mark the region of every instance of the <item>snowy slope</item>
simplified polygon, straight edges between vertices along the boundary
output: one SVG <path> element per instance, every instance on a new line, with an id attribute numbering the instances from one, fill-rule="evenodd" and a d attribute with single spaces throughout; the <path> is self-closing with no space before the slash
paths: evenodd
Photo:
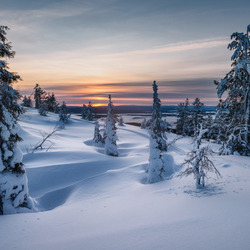
<path id="1" fill-rule="evenodd" d="M 145 177 L 145 169 L 148 159 L 148 136 L 146 131 L 136 127 L 127 125 L 123 127 L 118 126 L 119 147 L 120 157 L 115 157 L 104 155 L 104 148 L 94 146 L 92 141 L 94 130 L 94 124 L 74 116 L 70 119 L 70 123 L 51 138 L 53 145 L 47 152 L 48 142 L 43 150 L 37 150 L 32 155 L 31 150 L 42 138 L 40 133 L 52 131 L 58 120 L 58 115 L 49 113 L 48 117 L 43 117 L 37 114 L 37 110 L 30 109 L 20 118 L 21 134 L 24 140 L 21 144 L 24 155 L 24 160 L 29 181 L 30 195 L 37 200 L 37 213 L 8 215 L 0 217 L 0 249 L 6 250 L 11 249 L 98 249 L 176 249 L 249 249 L 250 243 L 249 230 L 250 220 L 250 164 L 249 157 L 233 156 L 214 156 L 213 161 L 224 178 L 215 180 L 211 174 L 207 182 L 207 187 L 203 190 L 196 190 L 192 177 L 180 179 L 176 177 L 154 184 L 148 185 L 142 184 Z M 177 174 L 186 154 L 192 147 L 190 138 L 182 138 L 172 147 L 170 153 L 174 158 L 174 169 Z M 169 140 L 173 139 L 175 135 L 169 135 Z M 210 145 L 216 149 L 218 145 Z"/>

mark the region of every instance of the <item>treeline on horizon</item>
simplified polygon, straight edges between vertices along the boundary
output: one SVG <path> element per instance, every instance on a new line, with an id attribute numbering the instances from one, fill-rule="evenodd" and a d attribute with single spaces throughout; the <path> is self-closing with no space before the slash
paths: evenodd
<path id="1" fill-rule="evenodd" d="M 116 105 L 115 108 L 115 112 L 119 114 L 126 113 L 147 113 L 151 114 L 152 110 L 152 104 L 151 106 L 129 105 Z M 178 105 L 164 105 L 166 106 L 161 106 L 161 107 L 160 111 L 163 113 L 171 113 L 176 114 L 176 113 L 178 110 Z M 69 113 L 73 113 L 77 114 L 81 113 L 82 107 L 80 106 L 67 106 L 68 108 Z M 101 114 L 105 114 L 107 111 L 107 107 L 105 106 L 101 106 L 97 107 L 94 107 L 95 112 Z M 217 106 L 204 106 L 204 111 L 206 112 L 215 113 L 216 107 Z M 190 108 L 192 109 L 192 105 Z"/>

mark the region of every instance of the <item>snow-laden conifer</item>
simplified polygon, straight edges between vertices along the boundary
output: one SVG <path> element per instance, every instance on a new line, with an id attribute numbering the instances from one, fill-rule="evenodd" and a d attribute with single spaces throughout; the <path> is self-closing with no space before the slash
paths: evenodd
<path id="1" fill-rule="evenodd" d="M 22 110 L 17 101 L 20 97 L 18 91 L 11 86 L 20 79 L 20 76 L 14 73 L 9 72 L 7 64 L 5 60 L 0 60 L 0 214 L 9 214 L 13 213 L 24 212 L 27 208 L 32 209 L 32 203 L 29 194 L 26 173 L 22 161 L 22 153 L 17 143 L 22 140 L 18 134 L 18 127 L 17 120 L 22 111 Z M 6 59 L 7 58 L 13 58 L 15 54 L 10 43 L 7 43 L 6 32 L 9 28 L 5 26 L 0 26 L 0 58 Z"/>
<path id="2" fill-rule="evenodd" d="M 111 99 L 111 95 L 109 95 L 109 101 L 106 120 L 105 140 L 105 154 L 113 156 L 118 156 L 117 142 L 118 138 L 116 132 L 116 128 L 115 124 L 116 120 L 114 112 L 114 106 Z"/>
<path id="3" fill-rule="evenodd" d="M 83 119 L 87 119 L 88 111 L 88 109 L 86 105 L 84 104 L 83 103 L 82 112 L 81 110 L 82 118 Z"/>
<path id="4" fill-rule="evenodd" d="M 87 120 L 92 121 L 94 118 L 94 113 L 92 105 L 90 101 L 89 102 L 87 109 Z"/>
<path id="5" fill-rule="evenodd" d="M 227 123 L 226 120 L 225 112 L 223 106 L 223 101 L 220 99 L 218 104 L 216 108 L 215 116 L 211 125 L 208 132 L 208 138 L 216 141 L 216 143 L 221 144 L 225 141 L 226 137 L 226 128 L 225 124 Z"/>
<path id="6" fill-rule="evenodd" d="M 25 95 L 22 101 L 22 106 L 27 107 L 32 107 L 32 101 L 30 96 L 26 97 L 28 96 Z"/>
<path id="7" fill-rule="evenodd" d="M 165 133 L 166 129 L 166 122 L 163 121 L 162 118 L 160 110 L 161 105 L 161 101 L 158 96 L 158 87 L 156 83 L 156 81 L 154 81 L 152 87 L 153 85 L 153 109 L 151 119 L 150 132 L 156 140 L 158 144 L 159 149 L 162 150 L 167 150 L 166 137 Z"/>
<path id="8" fill-rule="evenodd" d="M 189 106 L 189 100 L 190 99 L 186 98 L 185 103 L 180 103 L 178 106 L 177 111 L 177 115 L 176 132 L 177 134 L 185 136 L 186 135 L 192 135 L 193 125 L 192 119 L 191 116 L 191 112 Z"/>
<path id="9" fill-rule="evenodd" d="M 95 144 L 102 145 L 104 144 L 104 141 L 102 135 L 100 133 L 100 126 L 97 120 L 95 123 L 94 134 L 93 142 L 94 140 Z"/>
<path id="10" fill-rule="evenodd" d="M 47 96 L 46 95 L 46 99 L 45 101 L 47 105 L 47 108 L 49 112 L 56 112 L 57 109 L 59 105 L 53 92 L 51 95 L 49 92 Z"/>
<path id="11" fill-rule="evenodd" d="M 59 122 L 61 125 L 61 127 L 65 127 L 64 126 L 68 121 L 70 117 L 70 114 L 68 114 L 67 107 L 65 102 L 62 102 L 64 103 L 60 106 L 59 113 Z"/>
<path id="12" fill-rule="evenodd" d="M 234 51 L 234 52 L 231 58 L 232 62 L 232 68 L 220 82 L 215 81 L 217 88 L 217 93 L 219 98 L 223 98 L 221 97 L 226 94 L 226 98 L 223 102 L 223 107 L 225 111 L 224 119 L 226 130 L 225 134 L 226 138 L 221 149 L 221 154 L 229 154 L 238 153 L 242 155 L 250 155 L 250 67 L 249 69 L 250 61 L 250 41 L 249 37 L 250 29 L 250 25 L 248 25 L 246 33 L 240 33 L 236 32 L 231 35 L 232 42 L 228 46 L 229 49 Z"/>
<path id="13" fill-rule="evenodd" d="M 47 102 L 43 101 L 40 105 L 39 107 L 39 111 L 38 109 L 39 114 L 43 116 L 47 116 L 48 112 L 48 107 Z"/>
<path id="14" fill-rule="evenodd" d="M 194 175 L 196 182 L 196 186 L 197 188 L 204 187 L 205 185 L 205 177 L 207 176 L 207 172 L 213 172 L 215 173 L 217 177 L 221 177 L 220 173 L 219 172 L 216 168 L 214 164 L 208 157 L 208 155 L 212 152 L 207 145 L 207 147 L 201 147 L 201 141 L 204 134 L 208 131 L 207 129 L 203 129 L 201 124 L 198 132 L 196 137 L 195 137 L 193 150 L 189 153 L 189 158 L 184 161 L 183 165 L 187 165 L 187 168 L 179 175 L 180 177 L 185 176 L 192 174 Z"/>
<path id="15" fill-rule="evenodd" d="M 147 183 L 154 183 L 162 180 L 165 169 L 164 163 L 162 159 L 162 155 L 161 151 L 163 150 L 167 150 L 167 146 L 166 141 L 164 137 L 164 131 L 162 130 L 161 121 L 161 115 L 160 110 L 161 102 L 158 96 L 158 87 L 156 83 L 156 81 L 154 81 L 152 87 L 153 85 L 153 104 L 152 119 L 151 117 L 152 123 L 150 127 L 150 141 L 149 146 L 150 150 L 149 153 L 149 161 L 148 170 Z"/>
<path id="16" fill-rule="evenodd" d="M 44 90 L 42 90 L 40 86 L 38 85 L 40 84 L 36 84 L 34 88 L 34 92 L 35 108 L 38 109 L 39 109 L 41 104 L 43 103 L 41 102 L 45 99 L 46 93 Z"/>
<path id="17" fill-rule="evenodd" d="M 193 132 L 194 136 L 197 136 L 199 128 L 203 122 L 204 120 L 205 113 L 204 109 L 204 105 L 200 100 L 198 97 L 194 99 L 193 106 L 193 111 L 192 109 L 191 114 L 193 125 Z"/>

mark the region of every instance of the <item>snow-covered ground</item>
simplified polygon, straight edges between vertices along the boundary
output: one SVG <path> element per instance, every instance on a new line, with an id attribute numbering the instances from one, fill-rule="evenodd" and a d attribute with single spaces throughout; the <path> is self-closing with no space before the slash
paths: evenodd
<path id="1" fill-rule="evenodd" d="M 176 175 L 169 179 L 155 184 L 144 184 L 145 170 L 148 160 L 148 147 L 149 139 L 146 131 L 134 126 L 127 125 L 118 127 L 119 147 L 120 157 L 115 157 L 104 155 L 104 147 L 93 146 L 94 123 L 83 120 L 76 116 L 72 116 L 69 123 L 52 138 L 53 146 L 48 150 L 50 143 L 46 144 L 43 150 L 37 150 L 31 154 L 31 149 L 42 139 L 41 132 L 47 133 L 52 131 L 58 120 L 58 115 L 49 113 L 47 117 L 42 117 L 33 109 L 29 109 L 20 119 L 21 135 L 24 140 L 21 145 L 24 155 L 24 161 L 28 176 L 30 195 L 36 199 L 38 212 L 32 213 L 8 215 L 0 217 L 0 249 L 4 250 L 15 249 L 19 250 L 82 249 L 86 250 L 139 249 L 250 249 L 250 164 L 249 157 L 233 156 L 213 156 L 212 159 L 222 175 L 222 179 L 214 179 L 212 173 L 206 181 L 207 185 L 204 190 L 196 190 L 194 181 L 192 177 L 179 179 Z M 173 167 L 176 174 L 180 171 L 180 165 L 192 147 L 191 138 L 183 138 L 170 148 L 170 154 L 175 158 Z M 169 135 L 169 140 L 175 139 L 175 135 Z M 215 150 L 219 145 L 211 145 Z"/>

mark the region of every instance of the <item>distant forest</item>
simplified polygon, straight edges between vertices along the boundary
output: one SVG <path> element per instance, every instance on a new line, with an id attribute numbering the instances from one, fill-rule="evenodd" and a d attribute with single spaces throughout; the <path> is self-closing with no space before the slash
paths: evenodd
<path id="1" fill-rule="evenodd" d="M 115 113 L 119 114 L 124 113 L 151 113 L 152 111 L 152 106 L 139 106 L 129 105 L 126 105 L 122 106 L 115 106 Z M 174 106 L 161 106 L 161 112 L 164 113 L 176 113 L 177 111 L 178 106 L 176 105 Z M 82 107 L 80 106 L 67 106 L 69 113 L 80 114 L 82 111 Z M 101 106 L 97 107 L 93 107 L 95 113 L 103 114 L 101 113 L 107 113 L 107 107 L 105 106 Z M 207 112 L 215 113 L 215 106 L 204 106 L 204 110 Z M 192 109 L 192 105 L 190 108 Z"/>

